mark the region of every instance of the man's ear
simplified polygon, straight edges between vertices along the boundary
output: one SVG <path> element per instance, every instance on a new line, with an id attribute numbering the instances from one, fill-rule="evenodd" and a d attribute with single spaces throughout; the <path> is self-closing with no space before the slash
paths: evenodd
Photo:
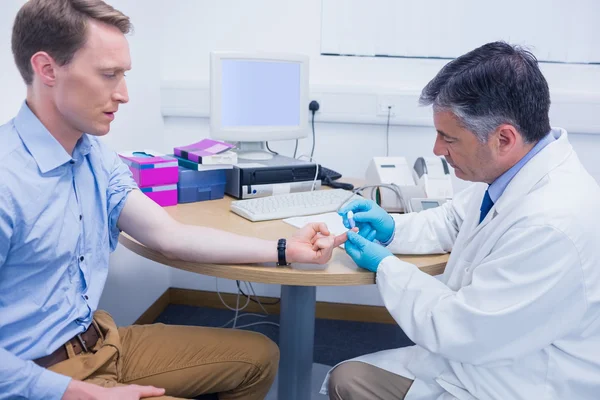
<path id="1" fill-rule="evenodd" d="M 498 127 L 496 131 L 497 143 L 498 147 L 497 150 L 499 155 L 502 156 L 509 154 L 522 140 L 520 133 L 518 133 L 514 126 L 507 124 L 503 124 Z"/>
<path id="2" fill-rule="evenodd" d="M 56 79 L 56 73 L 57 65 L 53 58 L 47 53 L 43 51 L 39 51 L 31 57 L 31 63 L 34 75 L 38 77 L 43 84 L 51 87 L 55 85 Z"/>

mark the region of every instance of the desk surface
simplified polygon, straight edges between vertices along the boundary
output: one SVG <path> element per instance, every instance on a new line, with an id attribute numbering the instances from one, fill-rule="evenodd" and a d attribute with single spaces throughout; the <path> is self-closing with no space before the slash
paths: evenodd
<path id="1" fill-rule="evenodd" d="M 230 279 L 275 284 L 306 286 L 346 286 L 375 284 L 375 274 L 359 268 L 342 249 L 335 249 L 331 260 L 324 270 L 302 269 L 302 264 L 294 267 L 277 267 L 273 264 L 258 264 L 232 265 L 193 263 L 169 259 L 158 252 L 144 246 L 126 234 L 121 234 L 119 240 L 121 244 L 142 257 L 176 268 L 211 276 Z M 228 209 L 233 198 L 227 196 L 219 200 L 182 204 L 164 208 L 172 217 L 183 223 L 222 229 L 234 233 L 270 240 L 291 236 L 297 228 L 278 220 L 259 222 L 251 222 L 233 213 Z M 429 256 L 398 256 L 403 260 L 414 264 L 426 273 L 433 275 L 443 273 L 449 255 L 431 255 Z"/>

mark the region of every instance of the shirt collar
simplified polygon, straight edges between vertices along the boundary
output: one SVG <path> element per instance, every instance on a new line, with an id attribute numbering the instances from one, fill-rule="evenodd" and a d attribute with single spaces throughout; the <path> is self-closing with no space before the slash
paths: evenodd
<path id="1" fill-rule="evenodd" d="M 89 138 L 88 134 L 84 133 L 77 143 L 74 150 L 74 156 L 75 154 L 82 157 L 83 157 L 90 153 L 92 145 L 92 143 L 90 139 Z"/>
<path id="2" fill-rule="evenodd" d="M 14 120 L 15 127 L 24 144 L 36 162 L 41 172 L 45 173 L 57 168 L 73 159 L 65 150 L 62 146 L 52 135 L 30 109 L 25 101 Z M 86 133 L 78 141 L 74 150 L 74 155 L 81 156 L 86 156 L 90 151 L 91 143 Z"/>
<path id="3" fill-rule="evenodd" d="M 489 186 L 488 191 L 491 199 L 495 204 L 505 190 L 509 183 L 522 168 L 525 164 L 550 143 L 554 141 L 555 137 L 553 131 L 550 131 L 547 135 L 537 142 L 535 146 L 517 163 L 497 179 Z"/>

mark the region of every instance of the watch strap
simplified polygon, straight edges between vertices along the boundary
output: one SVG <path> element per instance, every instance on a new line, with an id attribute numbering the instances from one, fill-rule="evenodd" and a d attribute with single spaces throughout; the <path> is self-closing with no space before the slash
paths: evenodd
<path id="1" fill-rule="evenodd" d="M 286 256 L 286 243 L 287 245 L 286 239 L 282 239 L 284 238 L 278 240 L 277 247 L 278 260 L 277 265 L 280 266 L 285 266 L 290 265 L 287 263 Z"/>

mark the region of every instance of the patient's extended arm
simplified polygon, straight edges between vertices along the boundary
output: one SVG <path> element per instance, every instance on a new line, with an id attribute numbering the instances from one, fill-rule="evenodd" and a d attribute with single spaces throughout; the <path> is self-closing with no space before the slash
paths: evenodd
<path id="1" fill-rule="evenodd" d="M 134 189 L 129 194 L 118 221 L 119 228 L 149 248 L 159 251 L 167 257 L 187 261 L 213 263 L 260 263 L 277 261 L 277 242 L 234 234 L 221 230 L 183 224 L 175 220 L 163 209 L 139 191 Z M 326 263 L 331 257 L 333 249 L 346 241 L 346 234 L 337 236 L 331 235 L 325 224 L 314 223 L 303 227 L 287 240 L 286 260 L 291 263 Z"/>

